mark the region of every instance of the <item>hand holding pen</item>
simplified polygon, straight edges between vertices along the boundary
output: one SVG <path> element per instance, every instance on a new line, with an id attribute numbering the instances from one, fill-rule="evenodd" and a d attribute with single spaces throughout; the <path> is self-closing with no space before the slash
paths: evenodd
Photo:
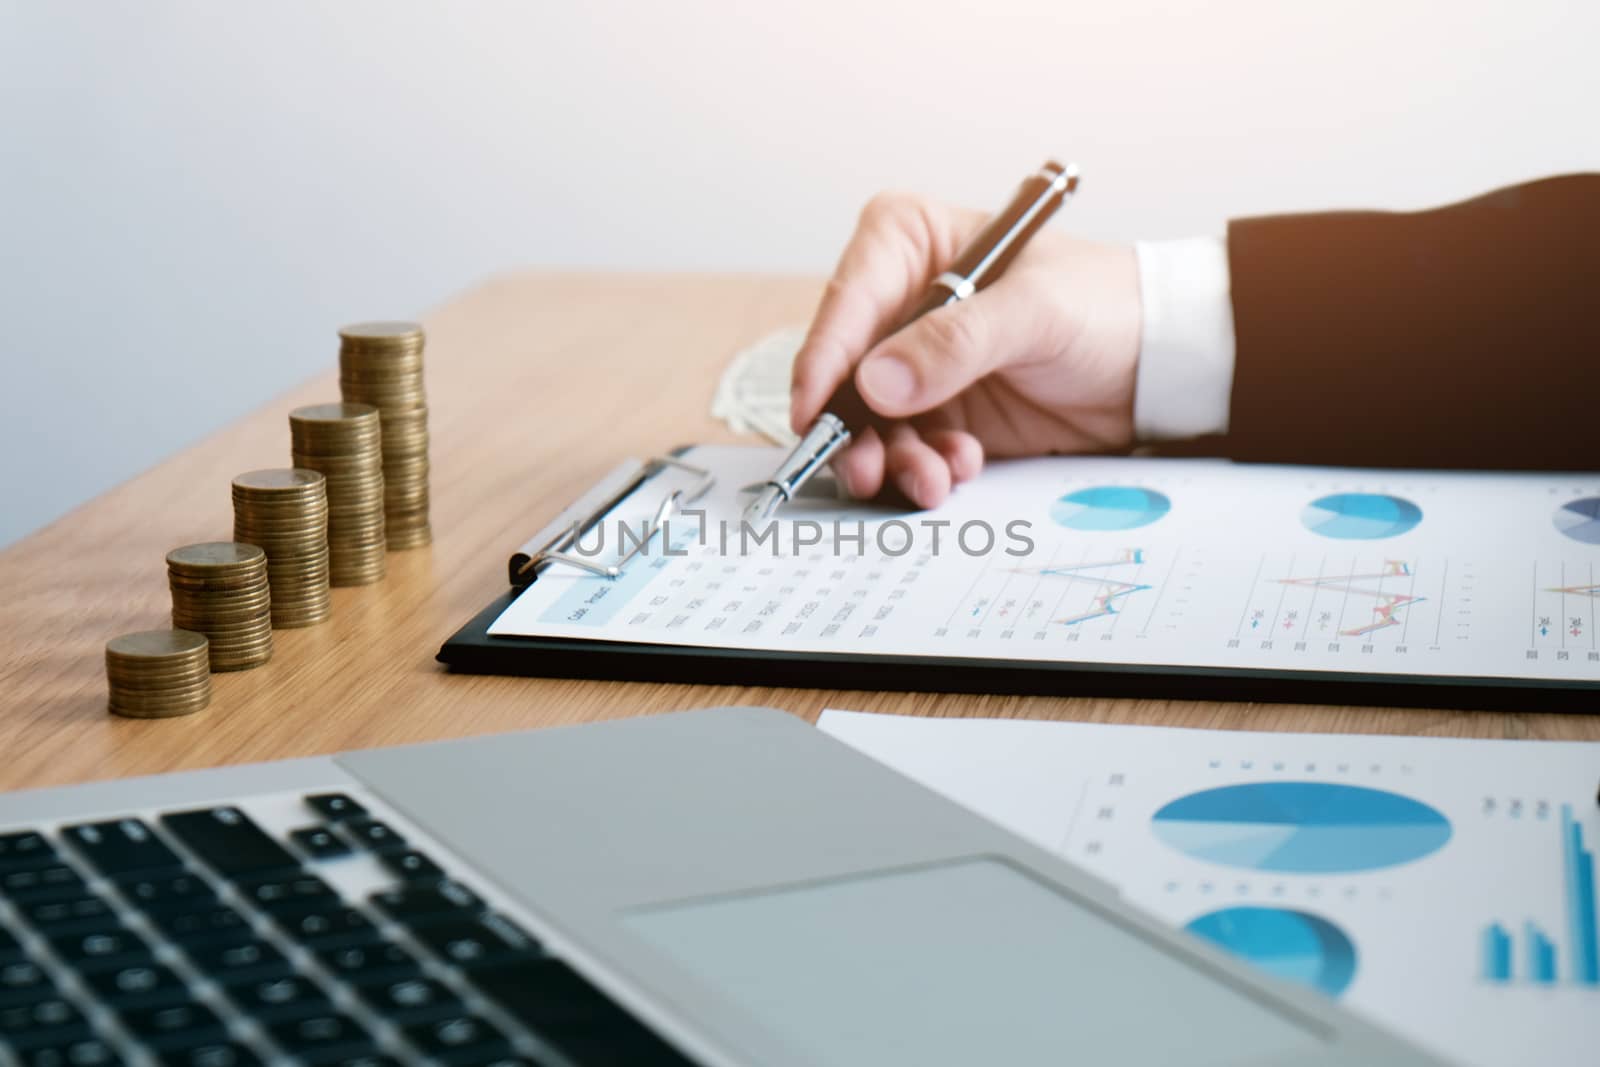
<path id="1" fill-rule="evenodd" d="M 960 271 L 996 244 L 986 216 L 903 195 L 885 195 L 869 204 L 834 274 L 794 367 L 792 422 L 802 435 L 827 423 L 818 417 L 836 406 L 851 437 L 830 459 L 851 495 L 870 498 L 891 484 L 921 508 L 938 505 L 954 484 L 977 475 L 985 457 L 1123 449 L 1132 441 L 1132 400 L 1140 330 L 1139 279 L 1132 246 L 1097 244 L 1047 230 L 1025 242 L 1011 241 L 1000 274 L 991 260 L 970 293 L 958 299 Z M 1007 230 L 1016 228 L 1021 212 L 1067 168 L 1032 175 L 1010 207 L 991 220 Z M 783 499 L 773 491 L 754 502 L 752 519 L 771 512 Z"/>

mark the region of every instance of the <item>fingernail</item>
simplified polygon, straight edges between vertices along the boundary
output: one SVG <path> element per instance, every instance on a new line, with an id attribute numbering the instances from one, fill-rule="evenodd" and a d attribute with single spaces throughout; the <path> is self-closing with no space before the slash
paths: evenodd
<path id="1" fill-rule="evenodd" d="M 910 401 L 916 386 L 915 374 L 904 360 L 891 355 L 882 355 L 864 363 L 860 373 L 861 379 L 860 384 L 868 400 L 893 405 L 900 405 Z"/>

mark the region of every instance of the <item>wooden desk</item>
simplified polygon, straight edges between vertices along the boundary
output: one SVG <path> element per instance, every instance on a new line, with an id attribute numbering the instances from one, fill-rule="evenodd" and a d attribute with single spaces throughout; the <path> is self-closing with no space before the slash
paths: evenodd
<path id="1" fill-rule="evenodd" d="M 429 549 L 390 554 L 388 580 L 374 587 L 334 590 L 334 620 L 307 630 L 277 631 L 275 659 L 254 671 L 216 676 L 214 705 L 201 715 L 170 721 L 125 721 L 106 714 L 102 645 L 118 632 L 169 625 L 164 554 L 178 544 L 231 537 L 230 478 L 239 471 L 288 464 L 287 411 L 300 404 L 338 398 L 334 327 L 327 335 L 329 372 L 0 554 L 0 787 L 8 789 L 593 720 L 709 704 L 763 703 L 812 718 L 825 706 L 922 714 L 1008 716 L 1208 727 L 1600 740 L 1600 717 L 1032 697 L 991 697 L 521 679 L 448 675 L 432 659 L 443 639 L 504 588 L 504 560 L 513 547 L 618 461 L 693 440 L 730 439 L 707 412 L 720 370 L 733 352 L 777 326 L 806 320 L 819 292 L 815 279 L 760 277 L 522 274 L 489 281 L 428 316 L 427 382 L 431 407 L 435 544 Z"/>

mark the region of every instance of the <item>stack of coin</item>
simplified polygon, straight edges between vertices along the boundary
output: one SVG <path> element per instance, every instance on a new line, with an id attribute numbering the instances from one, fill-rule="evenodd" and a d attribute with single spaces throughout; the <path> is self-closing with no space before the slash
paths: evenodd
<path id="1" fill-rule="evenodd" d="M 340 364 L 342 397 L 348 402 L 371 404 L 380 409 L 387 540 L 389 549 L 407 549 L 431 543 L 429 516 L 429 475 L 427 414 L 422 375 L 424 333 L 417 324 L 398 322 L 373 322 L 341 328 Z"/>
<path id="2" fill-rule="evenodd" d="M 209 639 L 210 670 L 219 672 L 248 669 L 266 662 L 272 656 L 271 609 L 267 557 L 259 546 L 234 542 L 208 542 L 179 547 L 166 556 L 174 627 L 204 634 Z"/>
<path id="3" fill-rule="evenodd" d="M 331 584 L 335 586 L 366 585 L 383 579 L 385 572 L 385 499 L 379 411 L 375 406 L 355 403 L 333 403 L 296 408 L 289 416 L 294 467 L 319 471 L 325 476 L 329 514 L 328 539 Z"/>
<path id="4" fill-rule="evenodd" d="M 200 711 L 209 704 L 212 693 L 207 638 L 202 634 L 182 629 L 141 631 L 120 636 L 108 642 L 105 653 L 109 692 L 108 708 L 114 714 L 138 718 L 160 718 L 181 716 Z"/>
<path id="5" fill-rule="evenodd" d="M 317 471 L 293 468 L 261 470 L 239 475 L 231 483 L 235 516 L 234 541 L 262 547 L 267 557 L 272 625 L 276 628 L 306 627 L 326 620 L 332 611 L 329 587 L 328 512 L 324 476 Z"/>

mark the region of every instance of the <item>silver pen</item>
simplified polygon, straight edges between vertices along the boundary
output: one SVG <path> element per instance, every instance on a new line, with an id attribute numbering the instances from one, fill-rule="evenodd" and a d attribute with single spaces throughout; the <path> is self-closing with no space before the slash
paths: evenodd
<path id="1" fill-rule="evenodd" d="M 966 299 L 998 278 L 1026 243 L 1077 188 L 1080 174 L 1076 165 L 1049 161 L 1024 181 L 1012 201 L 970 241 L 947 270 L 940 274 L 900 328 L 928 312 Z M 769 519 L 851 440 L 852 431 L 886 422 L 869 409 L 856 390 L 853 372 L 837 389 L 818 418 L 766 482 L 762 483 L 744 513 L 746 522 L 760 522 Z"/>

